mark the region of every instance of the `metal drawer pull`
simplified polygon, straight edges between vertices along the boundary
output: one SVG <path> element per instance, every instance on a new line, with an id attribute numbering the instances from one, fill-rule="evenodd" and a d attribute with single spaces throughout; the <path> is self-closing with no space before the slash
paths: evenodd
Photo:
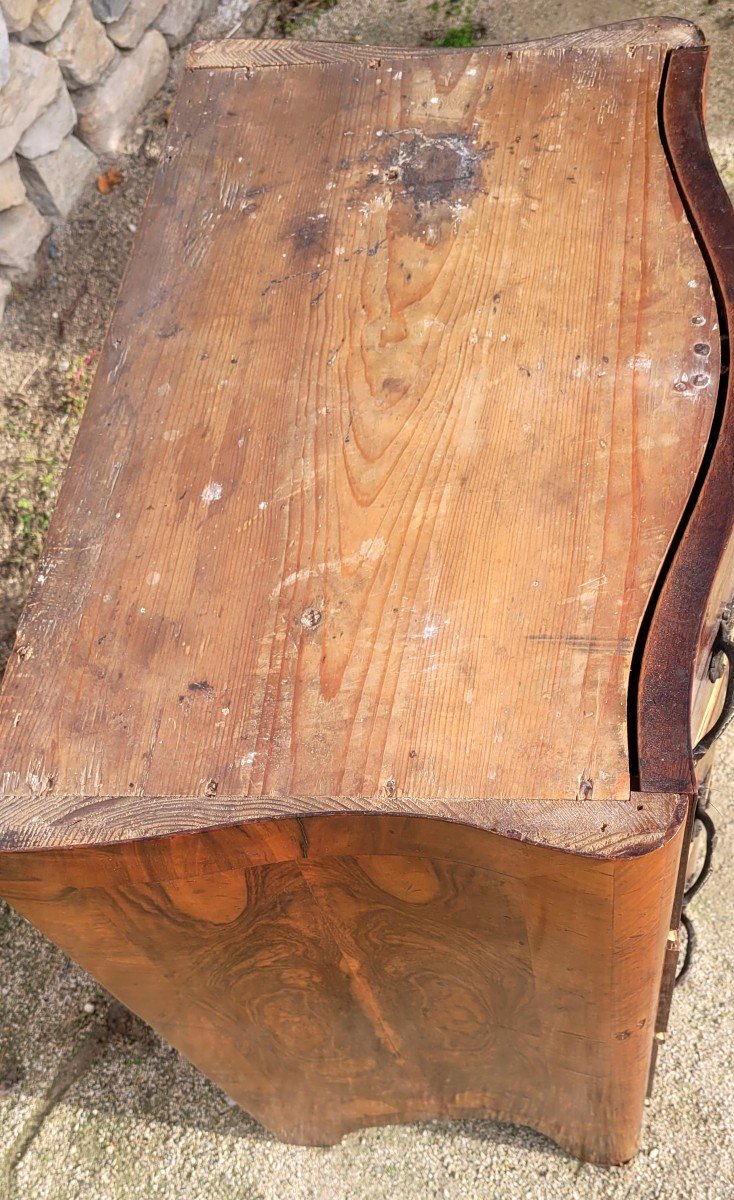
<path id="1" fill-rule="evenodd" d="M 693 750 L 694 761 L 699 762 L 727 727 L 734 716 L 734 643 L 731 638 L 729 624 L 725 619 L 721 621 L 713 647 L 709 670 L 709 679 L 714 682 L 721 677 L 728 662 L 728 670 L 725 695 L 721 713 L 711 728 L 701 739 Z"/>
<path id="2" fill-rule="evenodd" d="M 690 971 L 696 944 L 696 931 L 692 920 L 687 912 L 687 905 L 699 891 L 710 875 L 716 838 L 715 825 L 709 813 L 699 803 L 694 820 L 699 822 L 704 828 L 706 840 L 703 864 L 697 876 L 684 892 L 680 921 L 686 932 L 686 942 L 683 962 L 675 978 L 676 987 Z M 732 673 L 730 665 L 730 678 Z"/>
<path id="3" fill-rule="evenodd" d="M 675 986 L 677 987 L 683 980 L 690 970 L 696 944 L 696 934 L 694 925 L 690 917 L 685 912 L 681 912 L 680 922 L 686 931 L 686 941 L 683 962 L 675 978 Z"/>
<path id="4" fill-rule="evenodd" d="M 716 832 L 714 823 L 708 811 L 698 805 L 694 821 L 698 821 L 704 828 L 706 837 L 704 859 L 702 866 L 697 876 L 684 892 L 683 897 L 683 907 L 688 904 L 698 892 L 706 881 L 711 871 L 713 854 L 716 840 Z"/>

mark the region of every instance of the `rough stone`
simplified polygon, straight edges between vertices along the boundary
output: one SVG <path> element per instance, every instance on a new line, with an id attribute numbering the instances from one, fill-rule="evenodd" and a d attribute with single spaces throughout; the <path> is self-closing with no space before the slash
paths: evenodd
<path id="1" fill-rule="evenodd" d="M 46 53 L 58 61 L 70 87 L 88 87 L 94 85 L 113 62 L 116 52 L 103 27 L 95 18 L 87 0 L 74 0 L 69 17 L 59 34 L 45 46 Z"/>
<path id="2" fill-rule="evenodd" d="M 15 157 L 11 156 L 0 164 L 0 212 L 19 204 L 25 199 L 25 190 L 22 182 L 18 163 Z"/>
<path id="3" fill-rule="evenodd" d="M 17 152 L 27 159 L 34 159 L 58 149 L 66 135 L 71 132 L 76 122 L 76 110 L 66 88 L 62 85 L 56 98 L 50 105 L 23 134 L 17 145 Z"/>
<path id="4" fill-rule="evenodd" d="M 36 7 L 37 0 L 3 0 L 0 5 L 9 34 L 18 34 L 27 28 L 31 21 Z"/>
<path id="5" fill-rule="evenodd" d="M 92 0 L 92 8 L 94 15 L 97 19 L 105 24 L 119 19 L 128 7 L 130 0 Z"/>
<path id="6" fill-rule="evenodd" d="M 56 62 L 40 52 L 28 46 L 13 42 L 10 47 L 10 78 L 0 93 L 0 162 L 9 157 L 23 133 L 54 100 L 62 83 L 60 68 Z"/>
<path id="7" fill-rule="evenodd" d="M 55 218 L 66 217 L 97 169 L 96 156 L 74 136 L 68 136 L 59 148 L 50 153 L 31 160 L 20 160 L 20 169 L 29 197 L 44 216 Z"/>
<path id="8" fill-rule="evenodd" d="M 0 213 L 0 266 L 6 268 L 6 273 L 12 276 L 27 276 L 33 272 L 35 254 L 41 242 L 49 229 L 48 221 L 42 216 L 31 202 L 27 200 L 22 203 Z"/>
<path id="9" fill-rule="evenodd" d="M 21 40 L 31 42 L 47 42 L 59 32 L 67 18 L 71 7 L 72 0 L 41 0 L 33 15 L 30 25 L 23 32 Z"/>
<path id="10" fill-rule="evenodd" d="M 120 48 L 127 49 L 135 47 L 140 41 L 146 31 L 161 13 L 165 0 L 132 0 L 120 20 L 108 24 L 106 28 L 107 34 Z"/>
<path id="11" fill-rule="evenodd" d="M 7 25 L 1 9 L 0 12 L 0 88 L 2 88 L 9 78 L 10 69 L 9 52 L 9 39 Z"/>
<path id="12" fill-rule="evenodd" d="M 184 41 L 193 28 L 203 8 L 203 0 L 168 0 L 155 23 L 155 27 L 164 35 L 170 48 L 176 47 Z"/>
<path id="13" fill-rule="evenodd" d="M 4 315 L 6 304 L 11 292 L 12 285 L 9 279 L 0 276 L 0 323 L 1 323 Z"/>
<path id="14" fill-rule="evenodd" d="M 138 113 L 157 92 L 166 80 L 169 63 L 169 52 L 163 35 L 156 30 L 149 30 L 134 51 L 123 57 L 98 86 L 76 93 L 74 97 L 79 118 L 79 135 L 93 151 L 100 154 L 118 151 L 125 133 Z"/>

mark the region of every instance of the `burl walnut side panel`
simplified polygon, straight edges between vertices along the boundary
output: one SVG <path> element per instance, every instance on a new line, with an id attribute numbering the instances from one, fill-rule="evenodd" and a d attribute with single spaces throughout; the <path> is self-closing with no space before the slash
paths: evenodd
<path id="1" fill-rule="evenodd" d="M 443 822 L 363 815 L 262 823 L 246 828 L 94 850 L 6 855 L 0 862 L 2 894 L 283 1140 L 327 1144 L 359 1126 L 445 1116 L 489 1116 L 531 1124 L 582 1157 L 620 1162 L 637 1149 L 654 1029 L 660 975 L 683 831 L 674 814 L 669 842 L 638 857 L 604 860 L 578 856 Z M 200 874 L 175 873 L 202 855 L 207 861 Z"/>

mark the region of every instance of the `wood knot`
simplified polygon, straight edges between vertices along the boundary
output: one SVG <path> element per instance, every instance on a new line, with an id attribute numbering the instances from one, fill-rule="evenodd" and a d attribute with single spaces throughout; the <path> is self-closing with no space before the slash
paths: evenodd
<path id="1" fill-rule="evenodd" d="M 301 614 L 300 622 L 303 627 L 309 629 L 314 629 L 321 623 L 323 614 L 320 610 L 309 607 Z"/>

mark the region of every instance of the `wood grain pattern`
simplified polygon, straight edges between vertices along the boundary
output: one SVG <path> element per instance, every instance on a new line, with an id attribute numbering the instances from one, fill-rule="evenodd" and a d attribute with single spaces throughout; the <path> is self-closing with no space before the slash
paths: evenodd
<path id="1" fill-rule="evenodd" d="M 439 821 L 350 816 L 334 831 L 335 817 L 261 823 L 221 832 L 214 855 L 206 833 L 84 850 L 0 855 L 0 891 L 12 904 L 45 931 L 283 1140 L 327 1144 L 364 1125 L 446 1116 L 491 1116 L 531 1124 L 582 1157 L 619 1163 L 637 1150 L 682 825 L 668 843 L 648 855 L 609 862 L 572 856 L 457 826 L 449 848 Z"/>
<path id="2" fill-rule="evenodd" d="M 112 797 L 196 797 L 202 826 L 224 796 L 271 801 L 307 796 L 356 806 L 400 796 L 440 813 L 467 800 L 630 800 L 626 683 L 637 629 L 705 448 L 716 392 L 718 345 L 710 283 L 657 136 L 657 101 L 666 43 L 635 51 L 565 46 L 394 57 L 384 69 L 335 57 L 322 69 L 191 71 L 181 90 L 169 149 L 156 181 L 2 696 L 4 810 L 40 819 L 57 794 L 83 809 Z M 692 318 L 704 320 L 710 346 L 705 375 L 693 351 Z"/>
<path id="3" fill-rule="evenodd" d="M 720 191 L 702 207 L 690 171 L 709 179 L 699 110 L 689 150 L 684 127 L 702 91 L 700 33 L 687 23 L 661 18 L 527 46 L 432 52 L 253 41 L 195 48 L 0 700 L 0 892 L 282 1138 L 326 1143 L 359 1126 L 425 1117 L 483 1115 L 532 1124 L 583 1158 L 620 1163 L 636 1151 L 655 1030 L 665 1022 L 695 784 L 690 768 L 691 698 L 731 567 L 731 430 L 719 386 L 729 367 L 718 270 L 728 262 Z"/>
<path id="4" fill-rule="evenodd" d="M 89 798 L 87 802 L 51 791 L 42 796 L 43 804 L 29 813 L 22 799 L 5 805 L 0 849 L 22 850 L 37 847 L 82 847 L 135 839 L 139 827 L 155 828 L 158 834 L 184 833 L 192 829 L 226 829 L 241 822 L 324 814 L 335 818 L 351 816 L 355 810 L 349 799 L 306 797 L 266 800 L 231 797 L 171 796 Z M 568 801 L 546 800 L 502 801 L 465 797 L 460 804 L 434 801 L 430 806 L 430 815 L 439 825 L 450 821 L 452 842 L 463 825 L 500 834 L 535 845 L 546 845 L 584 856 L 612 859 L 648 852 L 662 845 L 675 833 L 686 798 L 671 794 L 632 793 L 627 801 Z M 425 816 L 429 808 L 423 801 L 398 796 L 363 802 L 358 813 L 365 820 L 376 814 L 411 819 Z"/>
<path id="5" fill-rule="evenodd" d="M 369 64 L 381 56 L 426 59 L 430 57 L 430 51 L 423 48 L 331 43 L 273 39 L 228 39 L 197 43 L 190 48 L 187 63 L 188 69 L 286 67 L 303 64 L 323 65 L 338 61 L 365 62 Z M 701 30 L 691 22 L 673 17 L 654 17 L 618 23 L 526 43 L 516 43 L 503 46 L 503 50 L 522 54 L 529 49 L 532 53 L 540 48 L 621 49 L 636 51 L 638 47 L 654 44 L 669 48 L 701 45 L 704 40 Z"/>

